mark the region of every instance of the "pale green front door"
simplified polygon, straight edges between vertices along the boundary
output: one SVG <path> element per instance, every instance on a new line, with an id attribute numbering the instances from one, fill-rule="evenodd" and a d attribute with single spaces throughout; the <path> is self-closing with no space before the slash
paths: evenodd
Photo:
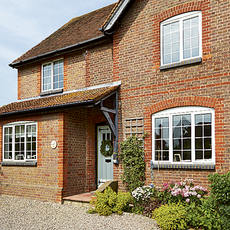
<path id="1" fill-rule="evenodd" d="M 101 146 L 103 140 L 111 140 L 111 132 L 109 126 L 99 126 L 98 129 L 97 134 L 98 132 L 98 187 L 99 187 L 104 183 L 107 181 L 112 180 L 113 180 L 113 156 L 109 157 L 106 157 L 102 155 L 100 150 Z"/>

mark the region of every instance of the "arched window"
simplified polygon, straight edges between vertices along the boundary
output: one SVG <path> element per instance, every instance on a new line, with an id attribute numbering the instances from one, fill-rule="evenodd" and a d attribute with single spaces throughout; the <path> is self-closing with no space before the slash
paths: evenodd
<path id="1" fill-rule="evenodd" d="M 162 66 L 180 62 L 191 59 L 195 58 L 202 57 L 202 26 L 201 11 L 193 11 L 195 12 L 190 12 L 178 15 L 173 17 L 166 20 L 161 23 L 161 64 Z"/>
<path id="2" fill-rule="evenodd" d="M 153 135 L 152 137 L 153 141 L 152 143 L 153 161 L 157 162 L 176 163 L 215 163 L 215 148 L 214 115 L 214 109 L 205 107 L 191 106 L 187 107 L 181 107 L 169 109 L 156 113 L 152 115 L 152 131 Z"/>

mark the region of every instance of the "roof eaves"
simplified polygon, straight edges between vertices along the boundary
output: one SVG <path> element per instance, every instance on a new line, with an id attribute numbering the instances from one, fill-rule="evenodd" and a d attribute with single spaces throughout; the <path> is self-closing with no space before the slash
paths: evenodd
<path id="1" fill-rule="evenodd" d="M 114 26 L 117 21 L 127 8 L 132 1 L 133 3 L 133 0 L 120 0 L 115 7 L 108 18 L 106 20 L 102 26 L 101 30 L 106 34 L 106 32 L 110 31 Z"/>
<path id="2" fill-rule="evenodd" d="M 15 115 L 16 114 L 18 115 L 26 113 L 31 112 L 45 111 L 55 109 L 59 109 L 69 107 L 79 106 L 82 105 L 90 107 L 93 107 L 95 102 L 94 100 L 90 99 L 90 100 L 74 102 L 63 104 L 49 106 L 43 107 L 34 108 L 30 109 L 21 110 L 17 111 L 13 111 L 0 114 L 0 117 L 11 115 Z"/>
<path id="3" fill-rule="evenodd" d="M 25 64 L 27 64 L 31 62 L 36 61 L 39 59 L 46 58 L 48 56 L 56 55 L 58 53 L 62 54 L 64 53 L 68 53 L 69 50 L 73 51 L 72 49 L 81 47 L 82 46 L 91 45 L 91 43 L 98 42 L 99 40 L 108 39 L 103 33 L 102 35 L 101 35 L 97 37 L 93 38 L 80 42 L 76 43 L 76 44 L 65 47 L 52 51 L 42 54 L 26 59 L 13 63 L 9 64 L 10 67 L 15 68 L 16 68 Z"/>

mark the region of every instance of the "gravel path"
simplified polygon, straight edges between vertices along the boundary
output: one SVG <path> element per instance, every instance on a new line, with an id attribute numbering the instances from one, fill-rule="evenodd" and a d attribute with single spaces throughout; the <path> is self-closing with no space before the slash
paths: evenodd
<path id="1" fill-rule="evenodd" d="M 98 229 L 102 230 L 119 229 L 142 229 L 140 230 L 150 229 L 157 230 L 158 228 L 154 220 L 138 215 L 125 213 L 121 216 L 114 214 L 107 217 L 96 214 L 86 214 L 87 208 L 63 204 L 63 205 L 46 202 L 43 202 L 7 196 L 0 196 L 0 230 L 21 230 L 44 229 L 48 230 L 61 229 Z"/>

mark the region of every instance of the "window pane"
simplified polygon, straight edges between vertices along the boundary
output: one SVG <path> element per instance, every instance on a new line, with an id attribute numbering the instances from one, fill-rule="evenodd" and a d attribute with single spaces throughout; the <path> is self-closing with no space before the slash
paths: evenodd
<path id="1" fill-rule="evenodd" d="M 173 126 L 181 126 L 181 116 L 180 115 L 178 116 L 173 116 Z"/>
<path id="2" fill-rule="evenodd" d="M 211 136 L 211 125 L 207 125 L 209 126 L 204 126 L 204 136 Z"/>
<path id="3" fill-rule="evenodd" d="M 199 17 L 197 16 L 193 18 L 191 18 L 190 22 L 191 20 L 191 27 L 199 25 Z"/>
<path id="4" fill-rule="evenodd" d="M 184 50 L 183 54 L 184 58 L 185 59 L 186 59 L 191 57 L 190 52 L 190 50 Z"/>
<path id="5" fill-rule="evenodd" d="M 190 49 L 191 48 L 190 45 L 190 40 L 184 40 L 184 50 Z"/>
<path id="6" fill-rule="evenodd" d="M 168 161 L 169 159 L 169 152 L 168 151 L 164 151 L 163 154 L 163 159 L 164 161 Z"/>
<path id="7" fill-rule="evenodd" d="M 180 43 L 178 42 L 174 42 L 176 43 L 172 43 L 172 52 L 179 52 L 180 48 Z"/>
<path id="8" fill-rule="evenodd" d="M 207 124 L 211 124 L 211 114 L 204 114 L 204 123 Z"/>
<path id="9" fill-rule="evenodd" d="M 173 22 L 175 23 L 171 23 L 171 32 L 179 31 L 179 22 Z"/>
<path id="10" fill-rule="evenodd" d="M 181 153 L 180 151 L 174 151 L 173 154 L 173 161 L 176 162 L 181 161 L 182 160 Z"/>
<path id="11" fill-rule="evenodd" d="M 184 20 L 183 28 L 184 27 L 185 28 L 189 28 L 190 26 L 190 20 L 188 19 L 189 20 Z"/>
<path id="12" fill-rule="evenodd" d="M 163 26 L 163 35 L 170 33 L 170 30 L 171 24 Z"/>
<path id="13" fill-rule="evenodd" d="M 172 42 L 176 42 L 180 40 L 179 32 L 174 32 L 176 33 L 172 33 Z"/>
<path id="14" fill-rule="evenodd" d="M 191 151 L 184 151 L 183 154 L 183 160 L 187 161 L 191 161 Z"/>
<path id="15" fill-rule="evenodd" d="M 190 137 L 191 137 L 191 128 L 189 125 L 188 127 L 184 127 L 182 128 L 183 136 L 183 137 L 187 137 L 185 138 Z"/>
<path id="16" fill-rule="evenodd" d="M 180 138 L 181 136 L 181 128 L 179 127 L 175 127 L 177 128 L 173 128 L 173 138 Z"/>
<path id="17" fill-rule="evenodd" d="M 184 139 L 183 142 L 183 149 L 191 149 L 191 139 Z"/>
<path id="18" fill-rule="evenodd" d="M 164 128 L 162 129 L 163 133 L 163 138 L 166 139 L 164 138 L 169 138 L 169 129 L 168 128 Z"/>
<path id="19" fill-rule="evenodd" d="M 195 148 L 198 149 L 203 149 L 203 139 L 201 138 L 197 139 L 195 139 Z"/>
<path id="20" fill-rule="evenodd" d="M 169 150 L 169 140 L 163 140 L 163 150 Z"/>
<path id="21" fill-rule="evenodd" d="M 191 47 L 193 48 L 198 47 L 198 43 L 199 43 L 198 37 L 194 37 L 196 38 L 192 38 L 191 41 Z M 185 49 L 187 49 L 186 46 Z"/>
<path id="22" fill-rule="evenodd" d="M 202 127 L 203 126 L 196 126 L 195 129 L 195 136 L 198 137 L 202 137 L 203 136 Z"/>
<path id="23" fill-rule="evenodd" d="M 155 121 L 155 127 L 161 127 L 162 126 L 161 123 L 161 118 L 156 118 Z"/>
<path id="24" fill-rule="evenodd" d="M 171 54 L 169 55 L 164 55 L 163 60 L 163 64 L 167 64 L 171 63 Z"/>
<path id="25" fill-rule="evenodd" d="M 191 28 L 191 37 L 198 37 L 199 30 L 198 27 L 195 27 Z"/>
<path id="26" fill-rule="evenodd" d="M 212 157 L 212 152 L 210 151 L 204 151 L 204 159 L 211 159 Z"/>
<path id="27" fill-rule="evenodd" d="M 202 124 L 202 115 L 195 115 L 195 125 Z"/>
<path id="28" fill-rule="evenodd" d="M 201 151 L 196 151 L 195 156 L 195 160 L 199 160 L 203 159 L 203 152 Z"/>
<path id="29" fill-rule="evenodd" d="M 190 28 L 188 29 L 184 29 L 184 31 L 183 38 L 186 39 L 190 38 Z"/>
<path id="30" fill-rule="evenodd" d="M 181 139 L 174 139 L 173 142 L 173 149 L 181 149 Z"/>
<path id="31" fill-rule="evenodd" d="M 182 125 L 184 126 L 191 125 L 191 115 L 183 115 L 182 118 Z"/>
<path id="32" fill-rule="evenodd" d="M 173 53 L 172 56 L 172 62 L 177 62 L 181 59 L 180 58 L 179 54 L 180 56 L 179 52 L 177 53 Z"/>
<path id="33" fill-rule="evenodd" d="M 204 148 L 207 149 L 211 149 L 211 138 L 205 138 L 204 141 Z"/>
<path id="34" fill-rule="evenodd" d="M 159 140 L 155 141 L 155 150 L 161 150 L 161 142 L 162 141 Z"/>
<path id="35" fill-rule="evenodd" d="M 192 50 L 192 57 L 199 56 L 199 48 L 195 48 L 193 49 Z"/>
<path id="36" fill-rule="evenodd" d="M 155 139 L 157 139 L 161 138 L 161 136 L 160 129 L 158 128 L 156 129 L 155 130 Z"/>

